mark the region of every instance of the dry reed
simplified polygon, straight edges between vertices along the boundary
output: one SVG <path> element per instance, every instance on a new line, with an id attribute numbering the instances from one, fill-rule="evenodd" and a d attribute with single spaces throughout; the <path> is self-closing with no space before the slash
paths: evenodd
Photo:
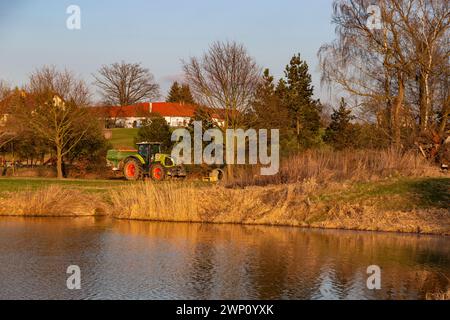
<path id="1" fill-rule="evenodd" d="M 77 190 L 66 189 L 59 186 L 51 186 L 38 190 L 30 190 L 14 193 L 10 193 L 3 195 L 0 199 L 0 215 L 7 216 L 54 216 L 62 217 L 91 216 L 105 212 L 105 203 L 98 197 L 83 193 Z"/>
<path id="2" fill-rule="evenodd" d="M 272 176 L 259 176 L 260 168 L 254 167 L 237 167 L 234 173 L 233 177 L 229 177 L 225 183 L 229 187 L 241 187 L 255 185 L 263 186 L 273 184 L 281 184 L 302 182 L 305 180 L 313 178 L 319 182 L 330 181 L 341 181 L 350 180 L 354 181 L 371 180 L 393 176 L 421 176 L 438 171 L 420 155 L 414 152 L 403 152 L 392 149 L 386 150 L 348 150 L 342 151 L 320 150 L 310 150 L 283 160 L 280 169 L 279 174 Z"/>
<path id="3" fill-rule="evenodd" d="M 242 189 L 232 189 L 219 186 L 207 188 L 203 188 L 187 183 L 152 184 L 145 183 L 124 187 L 120 189 L 111 191 L 111 213 L 115 218 L 158 221 L 247 224 L 258 225 L 278 225 L 320 228 L 378 231 L 404 232 L 434 234 L 450 234 L 450 214 L 448 210 L 437 208 L 412 210 L 407 212 L 392 210 L 382 210 L 372 205 L 341 201 L 333 203 L 311 200 L 314 194 L 320 193 L 319 187 L 316 181 L 312 178 L 301 183 L 285 185 L 260 187 L 249 187 Z M 336 190 L 346 187 L 335 185 Z"/>

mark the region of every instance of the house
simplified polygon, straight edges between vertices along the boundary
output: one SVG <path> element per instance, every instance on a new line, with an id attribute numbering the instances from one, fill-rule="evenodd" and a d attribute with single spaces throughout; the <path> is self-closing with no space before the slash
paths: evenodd
<path id="1" fill-rule="evenodd" d="M 178 103 L 156 102 L 148 102 L 129 106 L 121 106 L 101 107 L 95 108 L 100 112 L 100 116 L 104 118 L 107 124 L 118 127 L 131 128 L 136 128 L 142 126 L 143 121 L 151 116 L 151 114 L 157 114 L 164 117 L 170 127 L 183 127 L 187 126 L 193 117 L 198 107 L 191 105 Z M 213 116 L 213 120 L 214 120 L 220 123 L 219 116 Z"/>

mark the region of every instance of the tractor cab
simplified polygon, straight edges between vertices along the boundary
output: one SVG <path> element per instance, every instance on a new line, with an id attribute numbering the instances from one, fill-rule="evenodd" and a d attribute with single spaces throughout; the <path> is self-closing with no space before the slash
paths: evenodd
<path id="1" fill-rule="evenodd" d="M 140 142 L 142 143 L 137 143 L 138 151 L 139 155 L 144 159 L 145 163 L 150 164 L 156 161 L 156 155 L 161 154 L 161 147 L 162 143 L 156 142 Z"/>

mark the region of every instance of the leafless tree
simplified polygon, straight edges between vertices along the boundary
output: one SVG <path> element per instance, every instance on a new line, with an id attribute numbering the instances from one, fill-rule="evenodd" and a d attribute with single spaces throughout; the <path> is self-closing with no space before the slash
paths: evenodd
<path id="1" fill-rule="evenodd" d="M 0 149 L 2 148 L 14 139 L 12 135 L 8 132 L 3 129 L 5 128 L 0 127 Z"/>
<path id="2" fill-rule="evenodd" d="M 253 97 L 258 84 L 261 78 L 261 70 L 255 61 L 247 52 L 244 46 L 235 42 L 215 42 L 210 46 L 209 51 L 204 54 L 201 58 L 193 57 L 187 61 L 183 61 L 183 67 L 186 80 L 190 85 L 196 98 L 201 104 L 214 109 L 224 117 L 223 131 L 229 128 L 236 128 L 241 124 L 246 111 L 250 108 Z"/>
<path id="3" fill-rule="evenodd" d="M 30 77 L 30 81 L 27 86 L 27 91 L 23 91 L 13 99 L 12 104 L 13 112 L 10 120 L 16 131 L 23 132 L 30 131 L 46 140 L 53 146 L 56 153 L 57 167 L 57 175 L 59 179 L 63 178 L 63 165 L 64 157 L 68 155 L 97 123 L 86 104 L 89 100 L 89 93 L 84 82 L 78 79 L 71 73 L 67 71 L 60 72 L 54 68 L 45 67 L 35 71 Z"/>
<path id="4" fill-rule="evenodd" d="M 6 98 L 11 94 L 11 90 L 8 84 L 4 81 L 0 79 L 0 149 L 6 145 L 14 139 L 14 135 L 12 133 L 10 128 L 6 126 L 6 121 L 8 112 L 7 107 L 7 103 Z"/>
<path id="5" fill-rule="evenodd" d="M 3 80 L 0 80 L 0 101 L 3 101 L 9 93 L 11 90 L 10 86 Z"/>
<path id="6" fill-rule="evenodd" d="M 420 131 L 427 130 L 431 115 L 431 102 L 437 93 L 432 90 L 432 84 L 439 79 L 438 70 L 443 71 L 444 60 L 448 58 L 448 38 L 449 0 L 381 0 L 376 3 L 380 9 L 382 29 L 371 29 L 367 23 L 367 10 L 372 1 L 366 0 L 335 0 L 333 21 L 337 27 L 337 39 L 332 43 L 323 46 L 319 52 L 324 81 L 345 91 L 349 94 L 364 99 L 367 105 L 380 107 L 375 111 L 377 119 L 385 118 L 393 144 L 399 147 L 400 141 L 400 128 L 418 120 L 420 125 Z M 414 111 L 413 105 L 417 105 L 418 112 Z M 442 109 L 445 118 L 445 105 Z"/>
<path id="7" fill-rule="evenodd" d="M 45 66 L 34 71 L 29 78 L 29 83 L 25 86 L 25 90 L 33 95 L 40 95 L 50 93 L 58 94 L 63 100 L 72 102 L 78 106 L 86 106 L 90 105 L 91 95 L 85 82 L 77 78 L 77 76 L 72 72 L 66 69 L 62 71 L 58 70 L 55 66 Z"/>
<path id="8" fill-rule="evenodd" d="M 159 98 L 159 85 L 155 83 L 153 74 L 139 63 L 125 63 L 123 60 L 122 62 L 109 65 L 103 65 L 98 72 L 98 74 L 94 76 L 96 85 L 99 89 L 105 104 L 112 105 L 124 106 L 131 105 L 148 100 Z"/>

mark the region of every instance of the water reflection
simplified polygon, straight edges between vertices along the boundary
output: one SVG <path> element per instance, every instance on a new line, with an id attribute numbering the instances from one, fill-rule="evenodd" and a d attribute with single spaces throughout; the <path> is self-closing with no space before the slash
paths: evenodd
<path id="1" fill-rule="evenodd" d="M 0 226 L 0 298 L 37 299 L 55 298 L 64 299 L 316 299 L 409 299 L 424 298 L 425 293 L 448 289 L 450 275 L 450 239 L 441 237 L 311 230 L 249 226 L 179 224 L 120 221 L 90 218 L 74 219 L 31 219 L 1 218 Z M 72 264 L 80 265 L 82 272 L 82 291 L 70 291 L 66 289 L 66 267 Z M 366 268 L 374 263 L 382 268 L 382 290 L 374 292 L 366 288 Z"/>

